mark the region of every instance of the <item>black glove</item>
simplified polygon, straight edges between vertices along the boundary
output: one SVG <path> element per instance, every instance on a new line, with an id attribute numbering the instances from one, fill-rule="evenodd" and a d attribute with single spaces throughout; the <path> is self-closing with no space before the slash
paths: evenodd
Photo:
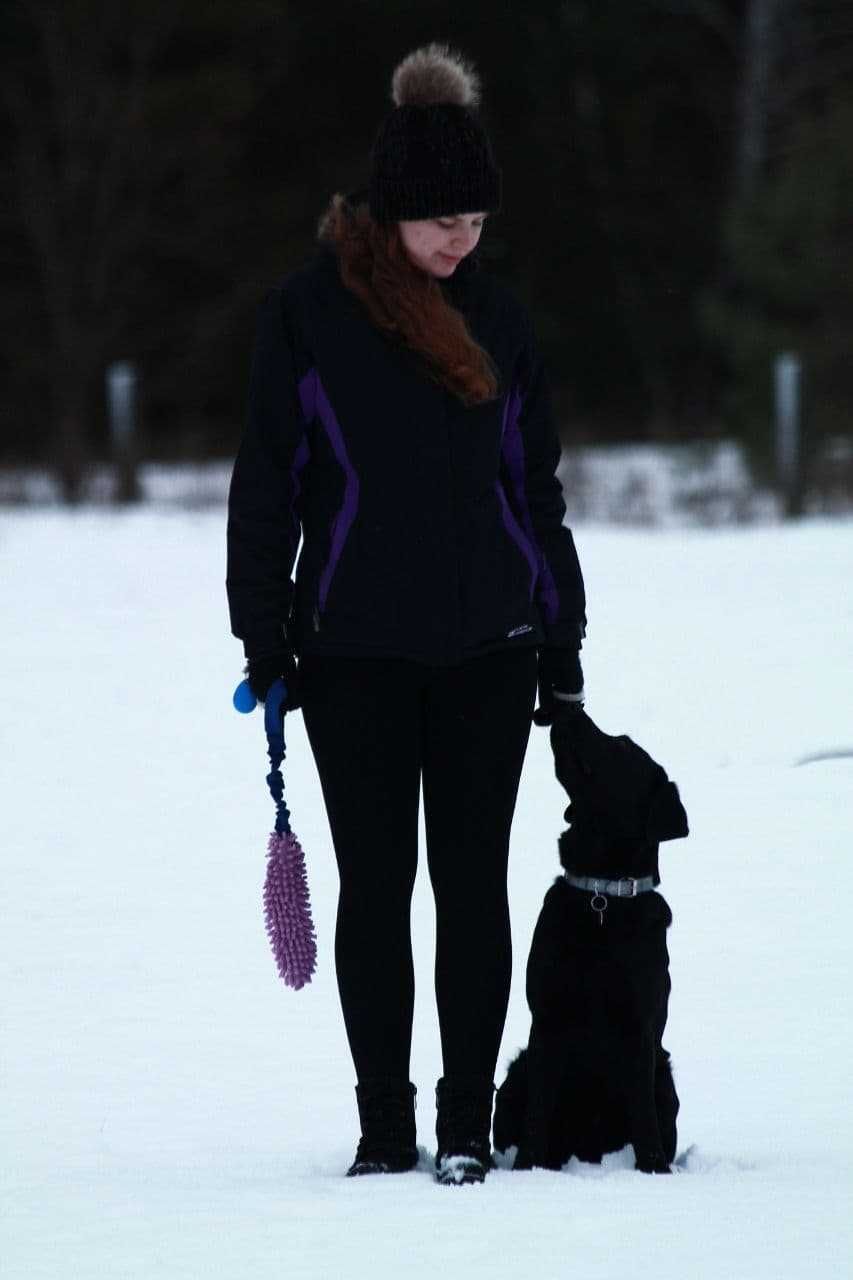
<path id="1" fill-rule="evenodd" d="M 562 694 L 583 694 L 584 681 L 579 651 L 574 648 L 546 646 L 538 650 L 538 683 L 539 705 L 533 714 L 533 722 L 540 726 L 550 725 L 558 718 L 576 713 L 583 705 L 582 697 L 564 701 L 555 695 Z"/>
<path id="2" fill-rule="evenodd" d="M 249 658 L 245 669 L 250 688 L 259 702 L 264 703 L 270 688 L 276 679 L 281 678 L 286 686 L 287 695 L 283 705 L 285 712 L 298 709 L 301 704 L 298 675 L 295 658 L 291 650 L 284 648 L 278 651 Z"/>

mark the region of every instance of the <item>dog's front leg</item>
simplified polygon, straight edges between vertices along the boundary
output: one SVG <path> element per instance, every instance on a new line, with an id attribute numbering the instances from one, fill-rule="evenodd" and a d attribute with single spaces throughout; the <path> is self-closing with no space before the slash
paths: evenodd
<path id="1" fill-rule="evenodd" d="M 553 1120 L 560 1086 L 564 1075 L 568 1042 L 568 1038 L 564 1030 L 533 1018 L 527 1055 L 528 1085 L 527 1102 L 521 1141 L 514 1164 L 513 1169 L 530 1169 L 534 1167 L 560 1167 L 560 1160 L 555 1161 L 550 1153 Z"/>
<path id="2" fill-rule="evenodd" d="M 625 1057 L 630 1069 L 627 1083 L 628 1107 L 632 1144 L 634 1148 L 636 1169 L 648 1173 L 671 1173 L 670 1168 L 664 1153 L 659 1131 L 655 1093 L 656 1048 L 654 1036 L 650 1028 L 644 1027 L 633 1040 L 632 1051 Z"/>

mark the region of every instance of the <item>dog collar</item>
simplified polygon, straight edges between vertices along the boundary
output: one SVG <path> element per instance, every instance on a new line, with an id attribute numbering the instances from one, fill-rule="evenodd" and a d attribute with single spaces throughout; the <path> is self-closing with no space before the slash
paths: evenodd
<path id="1" fill-rule="evenodd" d="M 564 877 L 569 884 L 576 888 L 590 892 L 596 895 L 606 895 L 623 898 L 633 898 L 640 894 L 651 890 L 655 888 L 654 876 L 649 875 L 638 879 L 628 878 L 611 880 L 574 875 L 568 871 L 564 871 Z"/>

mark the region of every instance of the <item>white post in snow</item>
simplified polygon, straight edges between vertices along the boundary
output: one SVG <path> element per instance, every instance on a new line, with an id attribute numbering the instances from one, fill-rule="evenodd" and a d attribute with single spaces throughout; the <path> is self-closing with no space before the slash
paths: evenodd
<path id="1" fill-rule="evenodd" d="M 141 496 L 137 476 L 136 419 L 137 378 L 135 366 L 129 361 L 122 360 L 111 363 L 106 369 L 106 392 L 113 458 L 116 469 L 117 481 L 115 492 L 115 501 L 122 503 L 138 501 Z"/>
<path id="2" fill-rule="evenodd" d="M 777 355 L 774 364 L 774 389 L 776 432 L 776 468 L 779 485 L 784 496 L 786 516 L 800 515 L 802 508 L 801 475 L 801 403 L 802 369 L 800 357 L 794 353 L 787 352 Z"/>

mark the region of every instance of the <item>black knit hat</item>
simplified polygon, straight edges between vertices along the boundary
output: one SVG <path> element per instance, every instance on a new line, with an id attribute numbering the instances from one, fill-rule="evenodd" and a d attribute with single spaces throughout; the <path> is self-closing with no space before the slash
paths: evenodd
<path id="1" fill-rule="evenodd" d="M 391 94 L 395 107 L 381 125 L 373 145 L 369 193 L 370 212 L 376 221 L 416 220 L 468 212 L 495 212 L 501 205 L 501 172 L 496 168 L 487 134 L 476 113 L 480 89 L 479 78 L 473 67 L 446 45 L 432 43 L 408 55 L 393 72 Z"/>

